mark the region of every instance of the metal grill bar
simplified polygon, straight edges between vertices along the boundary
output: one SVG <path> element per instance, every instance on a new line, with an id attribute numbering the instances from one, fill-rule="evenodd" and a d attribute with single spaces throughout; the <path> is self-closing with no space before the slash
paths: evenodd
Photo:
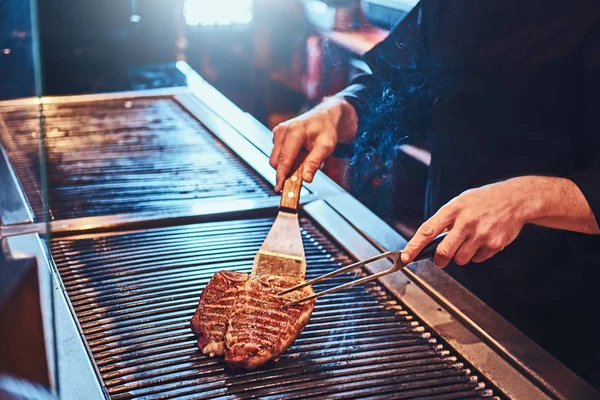
<path id="1" fill-rule="evenodd" d="M 426 398 L 439 399 L 490 398 L 494 391 L 438 338 L 433 337 L 406 309 L 375 283 L 357 287 L 319 299 L 307 328 L 280 361 L 254 371 L 232 372 L 219 360 L 206 357 L 195 348 L 195 341 L 189 327 L 189 320 L 196 308 L 201 290 L 215 272 L 222 269 L 249 272 L 253 258 L 273 222 L 270 218 L 206 223 L 92 237 L 55 238 L 52 244 L 52 256 L 61 276 L 94 359 L 109 394 L 114 399 L 151 399 L 274 398 Z M 307 220 L 301 221 L 309 276 L 317 276 L 354 261 L 338 248 Z M 350 276 L 340 276 L 320 284 L 316 289 L 321 290 L 349 281 Z"/>
<path id="2" fill-rule="evenodd" d="M 184 110 L 172 98 L 164 97 L 45 105 L 48 155 L 49 201 L 52 220 L 90 216 L 169 210 L 194 206 L 204 201 L 265 198 L 274 194 L 269 187 L 201 124 Z M 44 208 L 39 182 L 39 136 L 35 109 L 12 108 L 1 114 L 5 127 L 2 131 L 2 139 L 14 168 L 38 219 L 42 217 Z"/>

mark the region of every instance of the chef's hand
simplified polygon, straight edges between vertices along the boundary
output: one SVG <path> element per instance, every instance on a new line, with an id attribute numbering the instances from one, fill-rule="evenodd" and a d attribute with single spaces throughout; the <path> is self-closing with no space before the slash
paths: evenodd
<path id="1" fill-rule="evenodd" d="M 409 263 L 435 237 L 446 230 L 450 231 L 439 245 L 434 256 L 434 262 L 439 267 L 446 267 L 452 259 L 459 265 L 464 265 L 472 261 L 477 263 L 487 260 L 510 244 L 518 235 L 524 224 L 529 223 L 541 226 L 590 234 L 600 234 L 600 229 L 588 202 L 579 188 L 573 181 L 563 178 L 532 176 L 524 176 L 466 191 L 444 206 L 420 227 L 402 252 L 402 262 Z"/>
<path id="2" fill-rule="evenodd" d="M 442 268 L 446 267 L 452 259 L 459 265 L 464 265 L 470 262 L 483 262 L 502 250 L 516 238 L 526 221 L 527 202 L 522 193 L 517 191 L 512 182 L 508 181 L 496 183 L 467 191 L 453 199 L 428 220 L 420 226 L 416 233 L 406 246 L 402 253 L 402 262 L 407 263 L 412 261 L 421 250 L 433 239 L 446 230 L 450 231 L 439 245 L 434 256 L 435 265 Z"/>
<path id="3" fill-rule="evenodd" d="M 334 150 L 338 143 L 350 143 L 356 134 L 357 127 L 355 110 L 347 101 L 339 97 L 330 97 L 311 110 L 295 118 L 278 125 L 273 129 L 273 141 L 274 145 L 270 158 L 270 163 L 276 170 L 276 182 L 275 191 L 280 191 L 293 163 L 302 147 L 309 151 L 304 163 L 303 172 L 303 181 L 312 182 L 313 177 L 323 162 Z"/>
<path id="4" fill-rule="evenodd" d="M 522 194 L 514 192 L 510 187 L 510 181 L 504 181 L 464 192 L 444 206 L 434 215 L 419 227 L 415 235 L 406 246 L 402 253 L 402 261 L 408 264 L 433 239 L 448 228 L 449 232 L 439 245 L 434 256 L 434 263 L 439 267 L 446 267 L 452 259 L 459 265 L 464 265 L 471 261 L 478 262 L 483 262 L 502 250 L 516 238 L 525 222 L 523 210 L 525 206 Z"/>

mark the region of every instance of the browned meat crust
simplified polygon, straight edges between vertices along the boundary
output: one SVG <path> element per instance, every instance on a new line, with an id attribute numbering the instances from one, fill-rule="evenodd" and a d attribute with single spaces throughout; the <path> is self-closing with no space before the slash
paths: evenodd
<path id="1" fill-rule="evenodd" d="M 288 349 L 307 324 L 314 307 L 314 301 L 304 303 L 290 307 L 284 307 L 288 302 L 312 294 L 312 290 L 308 288 L 291 293 L 285 296 L 276 296 L 279 292 L 303 282 L 298 279 L 274 276 L 260 276 L 251 278 L 238 293 L 238 298 L 234 305 L 225 338 L 226 353 L 225 360 L 229 366 L 239 368 L 255 368 L 273 359 L 278 359 L 281 354 Z"/>
<path id="2" fill-rule="evenodd" d="M 198 347 L 203 353 L 212 356 L 223 356 L 225 351 L 224 347 L 225 335 L 230 314 L 232 307 L 238 296 L 238 292 L 249 278 L 248 274 L 226 271 L 220 271 L 213 276 L 201 294 L 199 305 L 191 321 L 191 328 L 198 341 Z"/>
<path id="3" fill-rule="evenodd" d="M 296 285 L 302 281 L 294 278 L 265 275 L 251 278 L 247 275 L 225 271 L 220 271 L 213 277 L 202 293 L 199 306 L 191 322 L 192 330 L 198 339 L 198 346 L 203 352 L 211 356 L 224 354 L 226 363 L 233 368 L 255 368 L 271 360 L 277 360 L 282 353 L 288 349 L 307 324 L 314 307 L 314 300 L 290 307 L 284 306 L 291 301 L 312 294 L 312 289 L 306 288 L 281 297 L 276 294 L 282 290 Z"/>

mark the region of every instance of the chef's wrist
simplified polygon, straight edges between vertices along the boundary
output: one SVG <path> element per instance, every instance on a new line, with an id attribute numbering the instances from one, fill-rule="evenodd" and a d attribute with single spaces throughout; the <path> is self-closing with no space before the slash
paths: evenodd
<path id="1" fill-rule="evenodd" d="M 546 177 L 530 176 L 524 176 L 511 179 L 505 182 L 511 184 L 509 189 L 513 198 L 513 217 L 525 224 L 535 223 L 539 218 L 543 218 L 545 214 L 550 206 L 546 188 L 544 187 L 547 183 L 543 182 Z"/>
<path id="2" fill-rule="evenodd" d="M 525 223 L 537 224 L 544 220 L 568 217 L 572 212 L 571 207 L 576 208 L 572 202 L 573 194 L 572 192 L 576 187 L 571 180 L 564 178 L 540 176 L 524 176 L 512 179 L 516 183 L 513 189 L 520 209 L 519 215 Z"/>
<path id="3" fill-rule="evenodd" d="M 337 96 L 325 97 L 320 106 L 324 106 L 331 118 L 331 120 L 335 122 L 337 134 L 337 142 L 341 144 L 348 144 L 353 142 L 358 130 L 358 119 L 356 111 L 350 102 L 349 102 L 342 96 Z"/>

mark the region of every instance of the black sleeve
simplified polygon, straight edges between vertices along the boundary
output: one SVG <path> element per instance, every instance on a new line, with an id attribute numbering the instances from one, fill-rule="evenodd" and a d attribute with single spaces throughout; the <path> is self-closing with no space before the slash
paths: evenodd
<path id="1" fill-rule="evenodd" d="M 584 161 L 584 168 L 579 172 L 573 174 L 570 178 L 580 189 L 587 200 L 595 216 L 597 222 L 600 227 L 600 22 L 588 36 L 582 58 L 582 79 L 584 94 L 584 124 L 583 137 L 580 143 L 582 148 L 581 157 Z"/>
<path id="2" fill-rule="evenodd" d="M 584 195 L 595 216 L 598 226 L 600 226 L 600 158 L 596 162 L 596 166 L 577 173 L 571 176 L 571 180 L 577 185 Z"/>
<path id="3" fill-rule="evenodd" d="M 370 128 L 365 127 L 367 121 L 372 123 L 374 115 L 381 117 L 381 110 L 390 111 L 399 107 L 396 100 L 403 94 L 422 87 L 424 79 L 420 67 L 424 64 L 420 61 L 425 53 L 421 22 L 422 7 L 420 2 L 401 20 L 394 26 L 386 39 L 377 45 L 362 57 L 372 72 L 358 75 L 353 79 L 348 87 L 337 94 L 345 98 L 357 111 L 359 132 Z M 341 146 L 337 153 L 341 155 L 347 151 L 347 146 Z"/>

